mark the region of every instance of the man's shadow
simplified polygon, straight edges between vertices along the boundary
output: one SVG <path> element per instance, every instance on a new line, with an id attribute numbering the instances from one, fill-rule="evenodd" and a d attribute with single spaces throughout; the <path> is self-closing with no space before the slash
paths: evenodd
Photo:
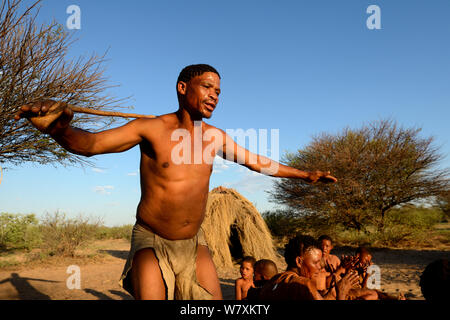
<path id="1" fill-rule="evenodd" d="M 59 281 L 46 280 L 42 279 L 28 278 L 19 277 L 21 276 L 17 273 L 11 273 L 11 277 L 0 281 L 0 285 L 4 283 L 9 282 L 14 286 L 17 291 L 20 300 L 51 300 L 50 296 L 47 295 L 39 291 L 30 284 L 29 281 L 53 282 L 54 283 L 61 282 Z"/>
<path id="2" fill-rule="evenodd" d="M 91 294 L 96 297 L 100 300 L 116 300 L 118 299 L 109 296 L 101 292 L 97 291 L 93 289 L 84 289 L 85 292 Z M 125 293 L 115 290 L 109 290 L 110 293 L 115 295 L 119 297 L 123 300 L 132 300 L 133 298 L 129 295 Z"/>
<path id="3" fill-rule="evenodd" d="M 125 260 L 127 259 L 129 252 L 130 251 L 118 250 L 99 250 L 99 252 L 104 253 L 110 254 L 111 256 Z"/>

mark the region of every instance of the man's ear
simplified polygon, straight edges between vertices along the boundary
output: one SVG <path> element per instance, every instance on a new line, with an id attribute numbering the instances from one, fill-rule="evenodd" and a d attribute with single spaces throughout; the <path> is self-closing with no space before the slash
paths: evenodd
<path id="1" fill-rule="evenodd" d="M 177 92 L 182 95 L 185 95 L 186 91 L 187 83 L 183 81 L 179 81 L 177 84 Z"/>
<path id="2" fill-rule="evenodd" d="M 297 256 L 295 262 L 296 260 L 296 264 L 298 268 L 301 268 L 303 260 L 301 256 Z"/>

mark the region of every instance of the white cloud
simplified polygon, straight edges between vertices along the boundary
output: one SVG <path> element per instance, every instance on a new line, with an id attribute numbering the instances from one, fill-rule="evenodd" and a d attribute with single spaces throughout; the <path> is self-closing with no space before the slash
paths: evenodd
<path id="1" fill-rule="evenodd" d="M 228 188 L 233 188 L 239 191 L 244 191 L 250 193 L 257 193 L 255 192 L 270 190 L 273 185 L 273 180 L 278 178 L 271 177 L 249 170 L 247 170 L 240 175 L 240 179 L 238 181 L 230 182 L 223 183 L 224 186 Z"/>
<path id="2" fill-rule="evenodd" d="M 224 171 L 230 168 L 230 165 L 234 162 L 231 162 L 220 157 L 216 156 L 214 159 L 213 166 L 213 172 L 215 173 L 219 173 Z"/>
<path id="3" fill-rule="evenodd" d="M 105 195 L 107 195 L 111 194 L 111 192 L 107 190 L 113 190 L 114 188 L 114 186 L 108 185 L 105 186 L 95 186 L 93 189 L 94 192 L 97 193 Z"/>
<path id="4" fill-rule="evenodd" d="M 99 173 L 104 173 L 107 171 L 99 168 L 92 168 L 92 171 Z"/>
<path id="5" fill-rule="evenodd" d="M 137 176 L 137 172 L 136 171 L 134 172 L 127 173 L 127 176 Z"/>

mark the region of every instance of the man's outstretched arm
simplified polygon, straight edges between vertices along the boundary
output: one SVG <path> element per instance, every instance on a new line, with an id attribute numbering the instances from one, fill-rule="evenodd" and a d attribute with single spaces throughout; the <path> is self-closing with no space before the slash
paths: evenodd
<path id="1" fill-rule="evenodd" d="M 16 115 L 14 119 L 27 118 L 40 131 L 48 134 L 65 149 L 73 153 L 86 156 L 92 156 L 98 154 L 122 152 L 128 150 L 142 141 L 143 122 L 152 119 L 140 119 L 134 120 L 120 127 L 96 133 L 92 133 L 81 129 L 70 126 L 73 115 L 72 110 L 61 103 L 49 100 L 39 102 L 22 106 Z M 59 111 L 55 112 L 56 108 Z"/>
<path id="2" fill-rule="evenodd" d="M 284 165 L 267 157 L 255 154 L 246 149 L 234 142 L 234 140 L 227 134 L 224 131 L 220 130 L 223 138 L 223 146 L 220 150 L 224 159 L 235 162 L 244 166 L 251 170 L 271 176 L 283 178 L 297 178 L 309 183 L 314 183 L 319 181 L 324 182 L 336 182 L 337 180 L 335 177 L 331 176 L 329 171 L 325 172 L 317 171 L 308 172 Z"/>

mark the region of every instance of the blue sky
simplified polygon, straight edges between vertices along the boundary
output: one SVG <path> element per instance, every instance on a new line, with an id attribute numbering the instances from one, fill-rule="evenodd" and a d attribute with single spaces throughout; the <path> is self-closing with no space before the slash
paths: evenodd
<path id="1" fill-rule="evenodd" d="M 133 112 L 157 115 L 175 111 L 177 107 L 175 84 L 178 74 L 184 66 L 195 63 L 208 63 L 217 68 L 222 77 L 222 92 L 219 105 L 209 123 L 223 129 L 279 129 L 279 153 L 292 152 L 307 145 L 313 136 L 323 132 L 336 133 L 348 126 L 356 128 L 371 121 L 390 117 L 405 127 L 418 126 L 423 128 L 423 136 L 436 136 L 436 143 L 447 157 L 441 165 L 450 167 L 449 120 L 450 82 L 449 1 L 251 1 L 224 1 L 220 3 L 209 1 L 87 1 L 43 0 L 39 18 L 41 22 L 55 19 L 65 26 L 68 15 L 65 9 L 70 5 L 78 5 L 81 10 L 81 30 L 71 31 L 78 40 L 69 52 L 71 57 L 108 51 L 105 66 L 111 83 L 121 85 L 110 92 L 117 97 L 132 96 Z M 59 210 L 71 216 L 79 215 L 101 217 L 107 225 L 134 224 L 135 210 L 140 197 L 138 147 L 124 153 L 94 157 L 95 167 L 69 168 L 27 164 L 5 171 L 0 188 L 0 212 L 45 214 Z M 254 203 L 261 212 L 277 206 L 268 201 L 267 190 L 271 189 L 272 179 L 228 162 L 216 164 L 210 187 L 221 185 L 235 188 Z M 381 30 L 369 30 L 366 25 L 368 5 L 378 5 L 381 11 Z"/>

